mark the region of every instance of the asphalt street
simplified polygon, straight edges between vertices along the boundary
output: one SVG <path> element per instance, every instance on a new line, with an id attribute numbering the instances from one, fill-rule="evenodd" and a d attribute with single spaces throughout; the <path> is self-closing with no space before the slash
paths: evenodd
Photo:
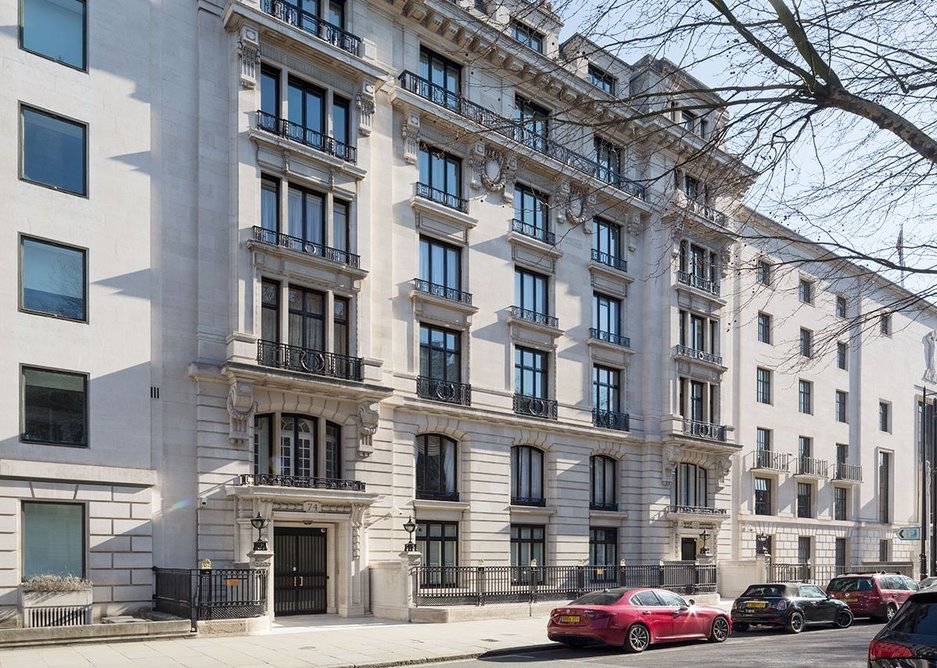
<path id="1" fill-rule="evenodd" d="M 447 668 L 466 667 L 522 666 L 526 668 L 564 664 L 589 664 L 597 666 L 612 665 L 620 667 L 643 666 L 667 667 L 678 666 L 759 667 L 833 666 L 837 668 L 865 667 L 868 644 L 883 624 L 858 619 L 850 629 L 811 628 L 798 635 L 791 635 L 779 630 L 758 630 L 735 634 L 722 644 L 695 642 L 653 646 L 640 655 L 629 655 L 616 648 L 565 649 L 558 645 L 556 649 L 515 653 L 483 657 L 476 660 L 446 663 Z"/>

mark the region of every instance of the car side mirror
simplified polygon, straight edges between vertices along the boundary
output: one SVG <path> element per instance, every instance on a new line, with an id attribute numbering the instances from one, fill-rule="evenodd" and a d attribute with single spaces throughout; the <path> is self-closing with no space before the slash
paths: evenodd
<path id="1" fill-rule="evenodd" d="M 687 613 L 688 609 L 686 606 L 680 606 L 673 614 L 674 618 L 681 615 Z"/>
<path id="2" fill-rule="evenodd" d="M 695 600 L 693 599 L 689 599 L 689 601 L 688 601 L 691 606 L 695 605 Z"/>

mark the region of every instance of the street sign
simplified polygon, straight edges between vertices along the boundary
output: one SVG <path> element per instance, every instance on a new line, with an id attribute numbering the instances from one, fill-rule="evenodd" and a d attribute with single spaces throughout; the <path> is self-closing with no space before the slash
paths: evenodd
<path id="1" fill-rule="evenodd" d="M 920 527 L 906 527 L 898 530 L 897 533 L 897 537 L 902 540 L 920 540 L 921 534 Z"/>

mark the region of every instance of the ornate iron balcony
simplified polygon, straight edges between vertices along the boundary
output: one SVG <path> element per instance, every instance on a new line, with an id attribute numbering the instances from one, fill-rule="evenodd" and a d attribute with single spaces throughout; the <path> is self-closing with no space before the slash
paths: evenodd
<path id="1" fill-rule="evenodd" d="M 550 245 L 555 245 L 555 235 L 544 227 L 539 227 L 533 224 L 517 219 L 513 219 L 512 224 L 513 231 L 528 237 L 541 241 Z"/>
<path id="2" fill-rule="evenodd" d="M 682 270 L 678 270 L 677 275 L 677 279 L 680 283 L 691 286 L 712 294 L 716 296 L 720 296 L 720 285 L 715 281 L 698 276 Z"/>
<path id="3" fill-rule="evenodd" d="M 779 453 L 768 450 L 754 451 L 754 459 L 752 468 L 779 471 L 789 471 L 789 465 L 790 455 L 786 453 Z"/>
<path id="4" fill-rule="evenodd" d="M 515 413 L 521 415 L 544 419 L 556 420 L 558 416 L 556 401 L 515 393 L 513 397 L 513 408 Z"/>
<path id="5" fill-rule="evenodd" d="M 726 216 L 714 207 L 704 203 L 684 193 L 682 200 L 685 208 L 692 213 L 708 221 L 724 227 L 726 223 Z"/>
<path id="6" fill-rule="evenodd" d="M 444 206 L 464 213 L 468 213 L 468 201 L 460 196 L 446 192 L 430 186 L 418 181 L 415 185 L 415 194 L 419 197 L 435 202 Z"/>
<path id="7" fill-rule="evenodd" d="M 608 165 L 599 163 L 596 168 L 595 177 L 602 181 L 634 196 L 642 200 L 646 200 L 646 190 L 644 186 L 633 181 L 621 175 L 619 170 Z"/>
<path id="8" fill-rule="evenodd" d="M 678 343 L 675 347 L 675 353 L 679 356 L 695 359 L 719 365 L 721 366 L 723 362 L 723 358 L 721 356 L 711 353 L 691 348 Z"/>
<path id="9" fill-rule="evenodd" d="M 421 398 L 453 404 L 466 405 L 471 405 L 471 385 L 450 381 L 420 376 L 417 379 L 417 395 Z"/>
<path id="10" fill-rule="evenodd" d="M 596 262 L 613 268 L 626 273 L 628 270 L 627 260 L 624 259 L 606 252 L 600 251 L 592 248 L 591 255 L 592 260 Z"/>
<path id="11" fill-rule="evenodd" d="M 684 419 L 683 428 L 684 434 L 713 441 L 726 442 L 726 427 L 722 425 L 690 419 Z"/>
<path id="12" fill-rule="evenodd" d="M 624 431 L 629 431 L 629 414 L 616 411 L 593 409 L 592 414 L 593 420 L 593 424 L 598 427 Z"/>
<path id="13" fill-rule="evenodd" d="M 590 510 L 605 511 L 618 512 L 618 504 L 615 502 L 601 502 L 591 501 L 590 504 Z"/>
<path id="14" fill-rule="evenodd" d="M 414 286 L 417 291 L 428 294 L 448 300 L 461 303 L 471 307 L 472 303 L 472 294 L 453 288 L 421 279 L 416 277 L 414 280 Z"/>
<path id="15" fill-rule="evenodd" d="M 457 502 L 460 498 L 459 492 L 450 492 L 427 490 L 418 488 L 416 492 L 416 498 L 421 500 L 452 501 Z"/>
<path id="16" fill-rule="evenodd" d="M 701 515 L 727 515 L 726 509 L 703 506 L 675 505 L 670 505 L 667 509 L 667 513 L 673 513 Z"/>
<path id="17" fill-rule="evenodd" d="M 354 480 L 319 478 L 314 477 L 266 474 L 240 474 L 239 479 L 239 486 L 270 486 L 315 489 L 323 489 L 357 491 L 365 492 L 366 486 L 364 482 Z"/>
<path id="18" fill-rule="evenodd" d="M 840 480 L 856 481 L 861 482 L 862 480 L 862 467 L 859 465 L 852 465 L 840 462 L 835 464 L 835 479 Z"/>
<path id="19" fill-rule="evenodd" d="M 630 338 L 622 335 L 609 332 L 596 328 L 590 328 L 590 338 L 597 340 L 606 342 L 626 348 L 630 348 Z"/>
<path id="20" fill-rule="evenodd" d="M 362 378 L 362 358 L 303 348 L 259 339 L 257 360 L 260 365 L 316 375 L 361 382 Z"/>
<path id="21" fill-rule="evenodd" d="M 304 145 L 318 151 L 352 163 L 356 163 L 356 148 L 338 140 L 285 119 L 278 119 L 274 115 L 258 110 L 257 115 L 257 128 L 264 131 Z"/>
<path id="22" fill-rule="evenodd" d="M 511 500 L 511 505 L 518 505 L 529 506 L 544 507 L 546 504 L 544 497 L 517 497 L 512 495 Z"/>
<path id="23" fill-rule="evenodd" d="M 355 56 L 360 56 L 361 48 L 361 38 L 317 17 L 284 0 L 260 0 L 261 9 L 266 13 L 313 36 L 323 40 Z"/>
<path id="24" fill-rule="evenodd" d="M 360 259 L 358 255 L 305 240 L 299 238 L 260 227 L 253 226 L 253 239 L 264 244 L 286 248 L 306 254 L 318 257 L 355 268 L 359 268 Z"/>
<path id="25" fill-rule="evenodd" d="M 821 477 L 829 477 L 829 465 L 827 461 L 811 457 L 799 457 L 797 460 L 797 470 L 796 475 L 803 475 Z"/>
<path id="26" fill-rule="evenodd" d="M 558 329 L 558 318 L 529 309 L 525 309 L 515 305 L 511 307 L 511 317 Z"/>

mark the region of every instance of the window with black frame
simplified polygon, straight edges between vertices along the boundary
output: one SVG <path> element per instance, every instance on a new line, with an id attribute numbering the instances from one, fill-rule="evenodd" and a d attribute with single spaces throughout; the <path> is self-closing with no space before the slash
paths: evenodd
<path id="1" fill-rule="evenodd" d="M 515 123 L 515 138 L 518 142 L 542 152 L 547 152 L 548 148 L 549 126 L 549 110 L 542 107 L 521 96 L 516 96 L 514 117 Z"/>
<path id="2" fill-rule="evenodd" d="M 422 579 L 419 585 L 426 587 L 455 586 L 457 582 L 458 552 L 458 524 L 453 522 L 423 521 L 417 520 L 416 541 L 417 551 L 422 555 Z"/>
<path id="3" fill-rule="evenodd" d="M 259 129 L 276 134 L 280 134 L 280 90 L 279 86 L 280 76 L 280 70 L 265 64 L 261 66 L 260 93 L 261 106 L 257 121 Z"/>
<path id="4" fill-rule="evenodd" d="M 327 148 L 326 143 L 327 130 L 326 125 L 326 91 L 318 87 L 294 77 L 290 77 L 288 81 L 287 99 L 288 105 L 289 138 L 298 142 L 323 151 Z"/>
<path id="5" fill-rule="evenodd" d="M 62 577 L 72 576 L 85 577 L 86 542 L 85 509 L 84 504 L 23 501 L 22 506 L 22 552 L 21 575 L 24 580 L 35 577 L 56 575 Z"/>
<path id="6" fill-rule="evenodd" d="M 689 463 L 679 463 L 674 470 L 673 476 L 674 480 L 672 498 L 672 505 L 682 507 L 705 508 L 713 507 L 709 504 L 708 486 L 708 470 L 700 466 Z"/>
<path id="7" fill-rule="evenodd" d="M 326 199 L 323 194 L 293 185 L 289 185 L 287 201 L 288 221 L 287 229 L 290 237 L 290 248 L 309 254 L 324 256 Z"/>
<path id="8" fill-rule="evenodd" d="M 442 150 L 431 147 L 425 144 L 421 144 L 418 157 L 419 179 L 416 192 L 418 196 L 428 199 L 444 206 L 464 212 L 467 212 L 467 204 L 462 197 L 462 159 Z"/>
<path id="9" fill-rule="evenodd" d="M 799 482 L 797 485 L 797 517 L 802 518 L 813 518 L 813 505 L 812 501 L 813 495 L 813 489 L 811 484 Z"/>
<path id="10" fill-rule="evenodd" d="M 325 294 L 315 291 L 291 286 L 288 291 L 288 299 L 289 313 L 288 317 L 289 343 L 292 348 L 307 351 L 325 351 Z M 300 363 L 297 358 L 293 363 Z"/>
<path id="11" fill-rule="evenodd" d="M 511 20 L 511 33 L 515 40 L 542 54 L 543 50 L 544 35 L 533 28 L 519 21 Z"/>
<path id="12" fill-rule="evenodd" d="M 22 236 L 20 240 L 20 308 L 29 313 L 82 322 L 87 320 L 86 306 L 87 302 L 87 263 L 85 250 L 39 239 Z"/>
<path id="13" fill-rule="evenodd" d="M 543 321 L 549 314 L 548 295 L 549 277 L 524 269 L 515 267 L 515 304 L 520 310 L 520 318 L 537 322 Z"/>
<path id="14" fill-rule="evenodd" d="M 342 479 L 342 434 L 340 425 L 309 416 L 283 413 L 274 413 L 255 416 L 253 452 L 253 473 L 265 476 L 286 476 L 294 478 L 292 484 L 300 486 L 307 483 L 300 479 L 320 479 L 337 480 Z"/>
<path id="15" fill-rule="evenodd" d="M 544 458 L 543 451 L 530 446 L 513 446 L 511 452 L 512 479 L 511 490 L 511 505 L 545 506 L 543 484 L 543 466 Z"/>
<path id="16" fill-rule="evenodd" d="M 417 82 L 418 88 L 415 92 L 422 97 L 442 106 L 456 111 L 460 111 L 461 101 L 461 65 L 421 46 L 419 76 L 422 81 Z"/>
<path id="17" fill-rule="evenodd" d="M 620 345 L 624 343 L 620 336 L 621 317 L 622 305 L 621 300 L 596 292 L 593 296 L 593 337 L 601 340 Z"/>
<path id="18" fill-rule="evenodd" d="M 834 490 L 834 520 L 847 520 L 848 510 L 848 489 L 845 487 L 840 487 L 838 486 L 833 488 Z"/>
<path id="19" fill-rule="evenodd" d="M 768 478 L 754 477 L 755 500 L 754 507 L 754 514 L 759 515 L 773 515 L 772 496 L 771 492 L 772 484 L 772 480 Z"/>
<path id="20" fill-rule="evenodd" d="M 461 382 L 461 332 L 450 330 L 432 325 L 420 324 L 420 375 L 418 379 L 417 390 L 420 397 L 449 403 L 470 404 L 470 396 Z"/>
<path id="21" fill-rule="evenodd" d="M 623 271 L 627 271 L 627 265 L 622 256 L 621 241 L 621 226 L 600 218 L 594 218 L 594 226 L 592 256 L 592 260 L 604 265 Z"/>
<path id="22" fill-rule="evenodd" d="M 26 366 L 21 366 L 22 431 L 20 440 L 27 442 L 68 446 L 88 446 L 88 378 L 86 374 Z"/>
<path id="23" fill-rule="evenodd" d="M 24 50 L 79 70 L 86 70 L 86 53 L 87 9 L 85 0 L 20 0 L 20 47 Z"/>
<path id="24" fill-rule="evenodd" d="M 512 228 L 516 232 L 543 242 L 552 244 L 554 240 L 553 234 L 549 232 L 549 209 L 547 196 L 523 184 L 515 184 L 514 202 L 515 214 Z"/>
<path id="25" fill-rule="evenodd" d="M 547 393 L 548 361 L 547 353 L 518 346 L 515 349 L 515 412 L 538 417 L 549 417 L 556 418 L 555 409 L 550 409 L 556 405 L 549 401 Z"/>
<path id="26" fill-rule="evenodd" d="M 598 365 L 593 365 L 593 423 L 597 426 L 623 430 L 628 428 L 626 417 L 621 413 L 620 380 L 620 370 Z"/>
<path id="27" fill-rule="evenodd" d="M 592 582 L 616 582 L 618 578 L 617 568 L 618 564 L 618 529 L 605 527 L 590 527 L 589 534 L 589 563 L 592 568 L 590 574 Z"/>
<path id="28" fill-rule="evenodd" d="M 420 291 L 453 301 L 465 301 L 465 294 L 461 289 L 461 249 L 456 247 L 428 237 L 420 237 L 419 280 L 417 287 Z"/>
<path id="29" fill-rule="evenodd" d="M 545 527 L 541 525 L 512 524 L 510 531 L 512 577 L 512 584 L 529 584 L 535 581 L 541 584 L 544 580 L 545 552 Z"/>
<path id="30" fill-rule="evenodd" d="M 21 179 L 68 193 L 84 196 L 88 194 L 87 173 L 87 157 L 88 153 L 87 128 L 85 124 L 33 108 L 21 106 Z"/>
<path id="31" fill-rule="evenodd" d="M 616 461 L 608 456 L 598 455 L 590 457 L 591 481 L 591 491 L 590 508 L 594 510 L 618 511 L 616 487 L 617 488 Z"/>
<path id="32" fill-rule="evenodd" d="M 454 439 L 438 434 L 427 434 L 416 437 L 416 496 L 420 499 L 458 501 L 458 494 L 456 481 L 457 467 L 456 461 L 457 445 Z"/>
<path id="33" fill-rule="evenodd" d="M 610 95 L 615 95 L 617 80 L 612 75 L 596 66 L 589 64 L 588 69 L 589 81 L 594 85 Z"/>
<path id="34" fill-rule="evenodd" d="M 623 168 L 623 149 L 620 147 L 600 137 L 594 137 L 594 145 L 597 167 L 596 177 L 609 184 L 620 184 Z"/>

